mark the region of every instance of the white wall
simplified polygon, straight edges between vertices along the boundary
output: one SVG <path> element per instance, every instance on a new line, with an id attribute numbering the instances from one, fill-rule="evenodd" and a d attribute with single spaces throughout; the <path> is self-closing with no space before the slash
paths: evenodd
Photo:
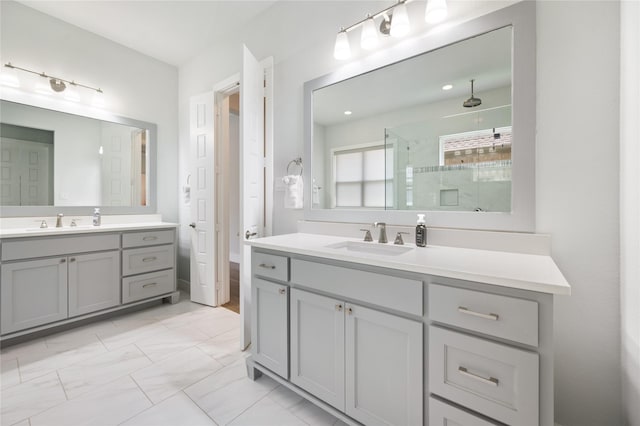
<path id="1" fill-rule="evenodd" d="M 604 1 L 538 1 L 537 126 L 536 165 L 537 231 L 552 234 L 552 256 L 572 287 L 572 296 L 555 299 L 555 380 L 556 422 L 565 425 L 616 425 L 621 423 L 619 284 L 618 144 L 619 92 L 619 3 Z"/>
<path id="2" fill-rule="evenodd" d="M 554 259 L 573 287 L 573 296 L 556 298 L 555 319 L 556 351 L 556 420 L 563 425 L 612 425 L 621 423 L 620 338 L 619 302 L 618 165 L 619 3 L 604 1 L 537 2 L 538 51 L 537 98 L 538 130 L 536 160 L 537 232 L 552 234 Z M 331 58 L 337 28 L 359 20 L 367 11 L 380 9 L 380 3 L 350 1 L 326 3 L 312 2 L 279 2 L 240 32 L 210 48 L 180 69 L 180 185 L 186 181 L 188 160 L 188 101 L 190 96 L 212 88 L 215 83 L 240 70 L 241 41 L 246 43 L 258 58 L 274 55 L 275 176 L 281 175 L 291 159 L 301 155 L 303 150 L 303 83 L 344 66 Z M 303 212 L 282 209 L 281 193 L 275 192 L 274 234 L 294 232 Z M 472 3 L 476 8 L 468 14 L 504 7 L 504 3 L 486 1 Z M 180 206 L 183 227 L 188 223 L 188 213 Z M 466 2 L 451 2 L 453 8 Z"/>
<path id="3" fill-rule="evenodd" d="M 640 2 L 625 1 L 621 3 L 621 131 L 620 168 L 621 189 L 620 193 L 621 223 L 620 231 L 621 239 L 621 295 L 622 345 L 622 370 L 624 417 L 627 425 L 640 425 L 640 184 L 640 146 L 638 142 L 640 131 L 640 83 L 638 79 L 640 72 Z"/>
<path id="4" fill-rule="evenodd" d="M 177 221 L 177 156 L 178 72 L 176 68 L 146 56 L 113 42 L 12 1 L 1 1 L 0 6 L 0 58 L 3 63 L 10 62 L 22 67 L 44 71 L 50 74 L 101 88 L 105 95 L 106 109 L 110 113 L 157 124 L 158 134 L 158 211 L 166 221 Z M 79 113 L 89 109 L 83 106 L 71 106 L 62 101 L 40 99 L 36 96 L 24 94 L 23 98 L 51 107 L 73 109 Z M 20 78 L 26 78 L 27 74 L 20 73 Z"/>

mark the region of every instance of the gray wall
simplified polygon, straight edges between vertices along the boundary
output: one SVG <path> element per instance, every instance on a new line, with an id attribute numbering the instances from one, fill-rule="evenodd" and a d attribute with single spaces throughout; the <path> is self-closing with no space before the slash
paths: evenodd
<path id="1" fill-rule="evenodd" d="M 554 259 L 573 287 L 573 296 L 556 298 L 556 421 L 565 425 L 613 425 L 621 423 L 620 345 L 618 239 L 618 162 L 619 3 L 606 1 L 542 1 L 537 3 L 538 51 L 537 101 L 538 127 L 536 160 L 537 232 L 552 234 Z M 303 153 L 302 105 L 303 83 L 344 66 L 331 57 L 337 28 L 359 20 L 367 10 L 378 10 L 380 2 L 332 2 L 330 8 L 323 2 L 279 2 L 237 33 L 213 46 L 180 68 L 180 185 L 184 184 L 188 167 L 188 97 L 212 89 L 214 84 L 240 71 L 241 42 L 245 42 L 258 58 L 274 56 L 275 176 L 281 175 L 288 162 Z M 273 233 L 279 234 L 296 231 L 296 220 L 303 218 L 301 212 L 282 209 L 282 193 L 275 192 Z M 468 15 L 501 7 L 506 3 L 480 0 Z M 181 241 L 181 257 L 188 266 L 188 241 Z M 181 223 L 184 229 L 189 220 L 188 211 L 180 205 Z M 188 278 L 187 265 L 179 274 Z"/>

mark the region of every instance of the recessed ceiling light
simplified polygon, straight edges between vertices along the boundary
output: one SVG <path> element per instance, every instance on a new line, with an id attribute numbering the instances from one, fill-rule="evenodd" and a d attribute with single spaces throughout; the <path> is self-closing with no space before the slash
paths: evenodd
<path id="1" fill-rule="evenodd" d="M 442 90 L 446 90 L 444 91 L 451 90 L 453 87 L 453 85 L 449 84 L 445 84 L 447 85 L 442 86 Z"/>
<path id="2" fill-rule="evenodd" d="M 348 110 L 346 110 L 345 112 L 344 110 L 344 115 L 348 115 L 347 116 L 352 114 L 352 111 Z"/>

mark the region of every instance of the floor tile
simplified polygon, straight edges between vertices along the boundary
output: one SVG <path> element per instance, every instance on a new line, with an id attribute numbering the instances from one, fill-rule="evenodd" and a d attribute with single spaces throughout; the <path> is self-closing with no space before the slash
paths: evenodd
<path id="1" fill-rule="evenodd" d="M 265 376 L 260 378 L 254 382 L 247 378 L 245 366 L 239 363 L 224 369 L 217 374 L 212 375 L 185 390 L 186 394 L 193 400 L 219 425 L 226 425 L 254 404 L 263 398 L 277 386 L 276 382 Z M 244 370 L 244 375 L 240 376 L 241 369 Z"/>
<path id="2" fill-rule="evenodd" d="M 152 361 L 156 362 L 173 354 L 194 346 L 208 339 L 208 336 L 200 332 L 193 327 L 182 327 L 177 329 L 167 329 L 144 338 L 144 339 L 136 341 L 136 346 L 146 354 Z"/>
<path id="3" fill-rule="evenodd" d="M 45 425 L 50 426 L 56 425 L 73 426 L 104 426 L 117 425 L 150 407 L 151 403 L 130 377 L 126 376 L 98 388 L 77 398 L 54 407 L 31 418 L 31 426 Z"/>
<path id="4" fill-rule="evenodd" d="M 165 399 L 179 391 L 189 386 L 210 375 L 224 366 L 205 354 L 197 348 L 194 347 L 178 353 L 157 363 L 131 374 L 133 378 L 153 403 L 157 403 Z"/>
<path id="5" fill-rule="evenodd" d="M 199 344 L 198 346 L 202 351 L 216 359 L 218 361 L 225 365 L 229 365 L 235 362 L 240 358 L 245 357 L 245 353 L 241 351 L 241 337 L 240 328 L 239 327 L 219 335 Z"/>
<path id="6" fill-rule="evenodd" d="M 59 375 L 69 399 L 73 399 L 82 394 L 93 390 L 98 386 L 108 383 L 122 376 L 126 375 L 150 365 L 151 361 L 134 345 L 130 345 L 123 348 L 108 352 L 100 356 L 82 361 L 68 367 L 59 370 Z"/>
<path id="7" fill-rule="evenodd" d="M 0 352 L 0 356 L 4 359 L 16 359 L 21 355 L 26 354 L 48 350 L 44 338 L 39 338 L 26 342 L 6 347 L 3 346 Z"/>
<path id="8" fill-rule="evenodd" d="M 237 417 L 229 424 L 235 426 L 254 426 L 258 425 L 263 426 L 306 426 L 306 423 L 275 402 L 268 398 L 263 398 L 256 403 Z"/>
<path id="9" fill-rule="evenodd" d="M 53 407 L 66 401 L 65 393 L 56 372 L 48 374 L 10 388 L 10 392 L 2 391 L 2 402 L 0 412 L 0 424 L 5 425 L 11 425 Z"/>
<path id="10" fill-rule="evenodd" d="M 84 360 L 94 358 L 108 352 L 101 342 L 95 342 L 72 349 L 59 351 L 55 349 L 48 348 L 43 351 L 35 351 L 32 353 L 23 354 L 18 358 L 21 377 L 23 381 L 28 381 L 34 378 L 71 365 Z"/>
<path id="11" fill-rule="evenodd" d="M 111 351 L 137 342 L 153 335 L 164 332 L 168 329 L 160 324 L 153 321 L 139 321 L 135 319 L 131 319 L 127 321 L 119 324 L 115 321 L 116 328 L 107 332 L 99 332 L 98 336 L 107 349 Z"/>
<path id="12" fill-rule="evenodd" d="M 0 380 L 1 388 L 4 389 L 21 383 L 20 378 L 18 366 L 18 360 L 14 358 L 10 359 L 6 359 L 6 361 L 3 357 L 0 361 L 0 372 L 1 370 Z"/>
<path id="13" fill-rule="evenodd" d="M 290 408 L 291 413 L 311 426 L 330 426 L 335 424 L 338 419 L 309 401 L 303 400 L 302 402 Z"/>
<path id="14" fill-rule="evenodd" d="M 215 422 L 210 418 L 188 397 L 182 391 L 150 408 L 127 421 L 121 424 L 124 426 L 206 426 L 210 425 L 215 426 Z"/>
<path id="15" fill-rule="evenodd" d="M 101 331 L 109 330 L 114 328 L 114 324 L 109 321 L 100 321 L 100 322 L 61 332 L 45 337 L 44 339 L 48 349 L 58 351 L 60 352 L 73 349 L 90 344 L 100 342 L 97 333 Z"/>

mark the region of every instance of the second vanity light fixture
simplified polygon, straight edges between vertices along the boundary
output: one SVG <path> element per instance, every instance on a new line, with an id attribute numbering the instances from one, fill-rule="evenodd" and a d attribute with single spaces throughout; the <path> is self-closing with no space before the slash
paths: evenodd
<path id="1" fill-rule="evenodd" d="M 374 49 L 378 44 L 378 31 L 376 28 L 375 19 L 381 16 L 383 17 L 378 30 L 384 35 L 390 35 L 394 37 L 401 37 L 407 34 L 410 29 L 409 19 L 406 7 L 412 0 L 398 0 L 397 3 L 374 14 L 367 14 L 366 18 L 348 27 L 342 27 L 337 36 L 334 51 L 334 57 L 339 60 L 344 60 L 352 56 L 347 33 L 362 25 L 362 31 L 360 41 L 361 47 L 366 50 Z M 446 0 L 428 0 L 425 13 L 425 22 L 432 24 L 440 22 L 446 18 L 447 14 L 447 5 Z"/>
<path id="2" fill-rule="evenodd" d="M 65 92 L 65 99 L 76 102 L 80 101 L 80 97 L 75 90 L 76 86 L 91 90 L 96 92 L 93 101 L 96 106 L 101 106 L 103 91 L 99 88 L 93 87 L 62 78 L 49 75 L 44 72 L 39 72 L 13 65 L 10 61 L 3 66 L 9 68 L 10 72 L 3 75 L 2 84 L 16 88 L 20 88 L 20 82 L 15 72 L 17 70 L 37 75 L 48 80 L 48 85 L 42 83 L 36 84 L 35 91 L 38 93 L 47 95 L 52 93 L 58 93 Z"/>

